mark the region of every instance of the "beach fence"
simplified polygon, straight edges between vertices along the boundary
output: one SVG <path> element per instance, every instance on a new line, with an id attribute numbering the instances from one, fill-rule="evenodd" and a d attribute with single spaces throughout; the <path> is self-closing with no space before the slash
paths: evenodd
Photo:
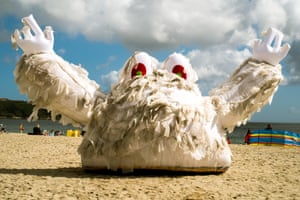
<path id="1" fill-rule="evenodd" d="M 68 129 L 70 130 L 67 130 L 66 136 L 69 137 L 80 137 L 81 135 L 81 131 L 79 130 L 74 130 Z"/>
<path id="2" fill-rule="evenodd" d="M 296 147 L 300 147 L 300 134 L 292 132 L 280 130 L 253 130 L 255 131 L 251 131 L 249 139 L 249 144 L 255 146 L 259 145 L 276 146 L 283 146 Z"/>

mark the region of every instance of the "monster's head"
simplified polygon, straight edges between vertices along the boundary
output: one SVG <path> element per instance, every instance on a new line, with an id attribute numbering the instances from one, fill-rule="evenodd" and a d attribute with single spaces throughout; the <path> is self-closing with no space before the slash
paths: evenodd
<path id="1" fill-rule="evenodd" d="M 144 52 L 137 52 L 129 58 L 120 72 L 118 84 L 112 88 L 111 94 L 116 98 L 125 95 L 128 97 L 125 101 L 129 103 L 133 100 L 134 104 L 141 101 L 147 104 L 152 101 L 157 100 L 162 102 L 166 101 L 167 104 L 175 104 L 178 108 L 182 105 L 188 105 L 192 106 L 199 103 L 199 97 L 201 94 L 195 82 L 197 81 L 198 77 L 196 73 L 193 69 L 188 59 L 181 54 L 175 53 L 171 55 L 162 63 L 160 68 L 158 68 L 158 61 L 154 58 Z"/>
<path id="2" fill-rule="evenodd" d="M 126 80 L 130 80 L 137 77 L 153 75 L 157 71 L 158 61 L 154 58 L 144 52 L 135 52 L 127 61 L 121 71 L 119 78 L 119 82 Z M 198 78 L 196 73 L 193 69 L 188 59 L 181 54 L 174 53 L 168 57 L 162 64 L 160 69 L 177 75 L 187 81 L 192 83 L 196 82 Z"/>

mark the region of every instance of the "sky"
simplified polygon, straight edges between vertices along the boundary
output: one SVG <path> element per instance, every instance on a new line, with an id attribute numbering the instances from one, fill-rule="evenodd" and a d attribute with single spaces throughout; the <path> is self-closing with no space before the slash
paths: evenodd
<path id="1" fill-rule="evenodd" d="M 176 51 L 188 57 L 199 78 L 197 82 L 203 95 L 207 95 L 209 91 L 224 82 L 239 65 L 246 59 L 251 56 L 253 39 L 261 38 L 261 33 L 270 27 L 276 28 L 284 33 L 284 43 L 291 44 L 291 49 L 287 57 L 281 62 L 284 79 L 273 99 L 272 104 L 264 107 L 260 112 L 252 115 L 251 122 L 285 122 L 300 123 L 300 11 L 300 0 L 261 0 L 257 1 L 249 0 L 242 1 L 236 0 L 216 0 L 212 1 L 186 0 L 177 1 L 171 0 L 34 0 L 0 0 L 0 98 L 6 98 L 18 100 L 27 100 L 27 96 L 20 94 L 14 79 L 13 72 L 16 64 L 22 55 L 22 51 L 13 49 L 10 41 L 10 37 L 14 30 L 22 28 L 21 18 L 33 14 L 43 30 L 47 26 L 51 26 L 54 30 L 55 43 L 54 48 L 55 52 L 69 62 L 83 66 L 89 73 L 89 77 L 97 82 L 105 92 L 109 92 L 111 84 L 117 80 L 118 72 L 129 57 L 136 51 L 145 51 L 156 58 L 161 62 L 169 55 Z"/>

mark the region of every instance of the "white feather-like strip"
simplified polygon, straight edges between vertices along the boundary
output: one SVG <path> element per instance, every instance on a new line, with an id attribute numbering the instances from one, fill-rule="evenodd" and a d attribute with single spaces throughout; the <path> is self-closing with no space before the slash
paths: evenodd
<path id="1" fill-rule="evenodd" d="M 18 63 L 14 73 L 15 75 L 15 79 L 19 87 L 20 92 L 26 94 L 28 96 L 35 108 L 30 118 L 32 120 L 37 119 L 37 110 L 41 108 L 45 108 L 52 112 L 52 119 L 55 119 L 57 114 L 62 114 L 61 122 L 64 124 L 71 123 L 76 126 L 81 125 L 86 125 L 89 121 L 94 104 L 95 99 L 105 96 L 99 91 L 99 86 L 88 78 L 88 72 L 79 66 L 76 66 L 65 61 L 60 57 L 53 53 L 41 53 L 39 54 L 35 54 L 28 56 L 24 55 Z"/>

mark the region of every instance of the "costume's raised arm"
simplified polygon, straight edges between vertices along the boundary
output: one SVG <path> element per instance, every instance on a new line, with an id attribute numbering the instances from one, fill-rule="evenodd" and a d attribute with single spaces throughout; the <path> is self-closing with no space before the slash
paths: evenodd
<path id="1" fill-rule="evenodd" d="M 219 119 L 223 127 L 227 129 L 230 133 L 235 126 L 245 123 L 250 118 L 253 113 L 258 111 L 266 104 L 271 102 L 273 96 L 277 89 L 280 82 L 283 78 L 281 72 L 281 67 L 279 63 L 287 54 L 290 48 L 288 44 L 281 46 L 283 36 L 282 33 L 275 29 L 271 28 L 266 33 L 264 40 L 256 40 L 253 47 L 253 56 L 244 62 L 231 76 L 228 80 L 219 87 L 211 91 L 209 95 L 212 97 L 213 104 L 215 104 Z"/>
<path id="2" fill-rule="evenodd" d="M 101 100 L 104 94 L 99 91 L 99 87 L 97 83 L 89 79 L 87 71 L 80 67 L 67 62 L 57 55 L 53 50 L 53 44 L 54 40 L 52 28 L 46 26 L 44 33 L 39 27 L 32 15 L 22 19 L 24 26 L 21 32 L 17 29 L 12 36 L 12 42 L 15 47 L 19 46 L 25 53 L 17 64 L 15 71 L 15 79 L 19 87 L 20 92 L 26 94 L 35 107 L 32 114 L 29 119 L 33 120 L 37 119 L 37 113 L 40 108 L 45 108 L 51 111 L 53 121 L 59 113 L 61 116 L 61 122 L 64 124 L 71 123 L 74 125 L 86 125 L 91 115 L 95 100 Z"/>

